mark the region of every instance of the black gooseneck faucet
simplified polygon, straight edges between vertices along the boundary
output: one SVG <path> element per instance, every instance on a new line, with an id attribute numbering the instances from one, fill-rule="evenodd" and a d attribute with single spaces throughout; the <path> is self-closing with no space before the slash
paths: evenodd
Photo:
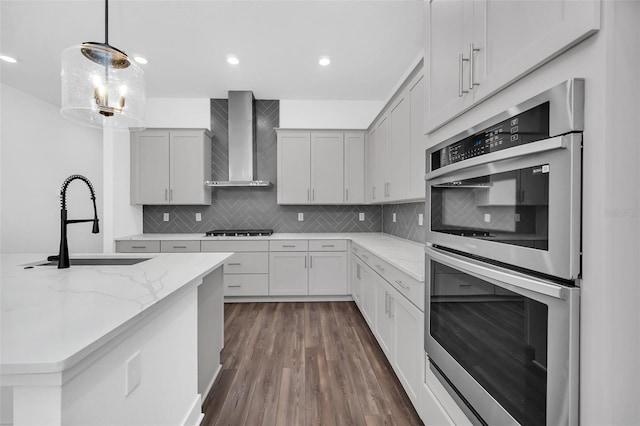
<path id="1" fill-rule="evenodd" d="M 99 233 L 98 218 L 97 213 L 95 192 L 91 182 L 85 177 L 81 175 L 71 175 L 66 179 L 62 185 L 60 193 L 61 203 L 61 232 L 60 245 L 58 257 L 58 269 L 69 268 L 70 264 L 67 239 L 67 224 L 74 223 L 93 222 L 92 233 L 96 234 Z M 94 210 L 94 219 L 67 219 L 66 200 L 66 192 L 69 185 L 73 180 L 80 180 L 86 183 L 90 191 L 92 201 Z"/>

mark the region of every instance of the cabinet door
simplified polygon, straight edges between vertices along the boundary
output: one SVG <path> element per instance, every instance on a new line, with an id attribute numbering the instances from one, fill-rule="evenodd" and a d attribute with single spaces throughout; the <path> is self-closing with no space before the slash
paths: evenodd
<path id="1" fill-rule="evenodd" d="M 343 133 L 311 133 L 311 204 L 342 204 L 344 201 L 344 152 Z"/>
<path id="2" fill-rule="evenodd" d="M 422 380 L 424 376 L 424 350 L 423 346 L 424 314 L 403 296 L 396 292 L 392 292 L 390 314 L 393 324 L 393 364 L 397 375 L 404 388 L 415 407 L 420 407 Z"/>
<path id="3" fill-rule="evenodd" d="M 308 295 L 308 254 L 297 252 L 278 252 L 270 254 L 269 285 L 269 295 Z"/>
<path id="4" fill-rule="evenodd" d="M 424 78 L 420 74 L 411 84 L 409 88 L 410 130 L 410 140 L 408 180 L 409 178 L 407 198 L 410 199 L 424 198 L 426 189 L 424 180 L 425 168 L 425 139 L 423 127 L 423 117 L 424 109 L 423 105 L 424 95 Z"/>
<path id="5" fill-rule="evenodd" d="M 366 184 L 365 196 L 368 203 L 374 203 L 378 201 L 376 195 L 375 181 L 376 175 L 376 145 L 375 138 L 376 130 L 375 132 L 375 125 L 367 136 L 365 149 L 366 153 L 365 178 L 365 186 Z"/>
<path id="6" fill-rule="evenodd" d="M 309 252 L 309 295 L 347 295 L 347 252 Z"/>
<path id="7" fill-rule="evenodd" d="M 206 149 L 207 138 L 202 131 L 170 131 L 170 171 L 171 181 L 169 195 L 169 200 L 171 204 L 185 205 L 190 204 L 209 204 L 211 190 L 203 186 L 205 179 L 210 172 L 210 149 Z M 209 156 L 209 162 L 206 157 L 207 152 Z M 204 170 L 208 166 L 209 170 Z"/>
<path id="8" fill-rule="evenodd" d="M 344 133 L 345 166 L 344 179 L 345 177 L 345 189 L 344 200 L 346 204 L 364 204 L 365 200 L 365 146 L 364 133 Z"/>
<path id="9" fill-rule="evenodd" d="M 403 91 L 399 98 L 391 108 L 389 114 L 390 127 L 389 132 L 390 137 L 389 142 L 390 162 L 388 166 L 387 199 L 390 201 L 403 200 L 407 196 L 409 164 L 410 132 L 410 116 L 409 103 L 407 92 Z"/>
<path id="10" fill-rule="evenodd" d="M 479 50 L 476 57 L 476 81 L 480 84 L 474 90 L 474 102 L 486 97 L 505 87 L 592 34 L 600 28 L 600 4 L 599 0 L 591 1 L 559 0 L 555 1 L 519 1 L 515 2 L 499 0 L 474 0 L 474 36 L 472 41 Z"/>
<path id="11" fill-rule="evenodd" d="M 136 132 L 133 139 L 132 154 L 132 184 L 135 185 L 132 192 L 133 198 L 131 203 L 140 204 L 169 204 L 170 171 L 169 162 L 170 154 L 169 131 L 148 130 L 141 132 Z"/>
<path id="12" fill-rule="evenodd" d="M 277 155 L 278 157 L 277 172 L 278 176 L 277 189 L 278 204 L 310 204 L 310 166 L 311 162 L 310 137 L 310 133 L 306 132 L 299 133 L 278 133 Z"/>
<path id="13" fill-rule="evenodd" d="M 376 288 L 374 278 L 375 273 L 367 266 L 363 263 L 359 262 L 361 266 L 362 298 L 362 305 L 363 307 L 362 312 L 365 319 L 369 325 L 371 330 L 374 330 L 375 326 L 374 321 L 375 321 L 376 305 Z"/>
<path id="14" fill-rule="evenodd" d="M 386 201 L 388 198 L 388 186 L 389 150 L 389 121 L 387 116 L 385 116 L 376 124 L 376 131 L 374 141 L 374 159 L 375 163 L 374 170 L 374 190 L 376 202 Z"/>
<path id="15" fill-rule="evenodd" d="M 361 311 L 363 310 L 362 301 L 362 273 L 361 271 L 362 267 L 356 256 L 352 254 L 351 259 L 351 286 L 352 296 L 356 304 L 357 304 Z"/>
<path id="16" fill-rule="evenodd" d="M 390 312 L 391 296 L 389 290 L 390 286 L 381 278 L 376 273 L 374 277 L 375 299 L 375 322 L 374 333 L 383 351 L 389 360 L 392 361 L 392 354 L 391 350 L 393 342 L 393 324 Z"/>
<path id="17" fill-rule="evenodd" d="M 425 5 L 425 64 L 426 92 L 425 131 L 430 131 L 457 115 L 472 103 L 472 96 L 467 93 L 460 94 L 460 90 L 468 92 L 468 79 L 464 79 L 468 74 L 468 61 L 461 61 L 461 55 L 468 59 L 467 47 L 471 41 L 473 20 L 473 2 L 464 0 L 435 0 Z"/>

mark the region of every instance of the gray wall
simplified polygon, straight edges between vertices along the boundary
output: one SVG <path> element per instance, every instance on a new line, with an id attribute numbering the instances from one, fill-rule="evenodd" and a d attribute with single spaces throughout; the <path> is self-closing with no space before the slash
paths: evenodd
<path id="1" fill-rule="evenodd" d="M 418 214 L 425 212 L 425 206 L 424 202 L 416 202 L 418 203 L 399 204 L 387 205 L 383 206 L 383 232 L 420 243 L 425 243 L 425 227 L 418 225 Z M 393 222 L 393 213 L 396 212 L 396 223 Z M 426 223 L 426 216 L 425 218 L 423 223 Z"/>
<path id="2" fill-rule="evenodd" d="M 213 199 L 211 206 L 143 206 L 143 233 L 198 233 L 221 228 L 270 228 L 277 232 L 382 232 L 382 207 L 375 206 L 279 206 L 277 202 L 276 133 L 273 128 L 279 126 L 279 100 L 256 100 L 257 132 L 257 179 L 270 180 L 274 185 L 269 188 L 220 188 L 212 190 Z M 212 180 L 228 180 L 228 168 L 227 99 L 211 99 L 211 127 L 214 133 L 212 155 Z M 304 212 L 304 222 L 297 222 L 297 212 Z M 163 222 L 161 218 L 165 212 L 170 214 L 170 222 Z M 365 222 L 358 221 L 358 212 L 365 212 Z M 202 213 L 202 222 L 196 222 L 194 215 L 198 212 Z"/>

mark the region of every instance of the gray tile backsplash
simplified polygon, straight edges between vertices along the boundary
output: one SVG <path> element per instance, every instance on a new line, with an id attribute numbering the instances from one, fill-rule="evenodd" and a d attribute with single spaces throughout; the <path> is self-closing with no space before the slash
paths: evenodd
<path id="1" fill-rule="evenodd" d="M 212 189 L 212 206 L 143 206 L 143 233 L 198 233 L 221 228 L 270 228 L 277 232 L 383 232 L 382 210 L 381 206 L 281 206 L 277 204 L 277 137 L 274 128 L 279 126 L 279 100 L 256 100 L 257 134 L 257 170 L 256 179 L 272 181 L 273 186 L 269 188 L 220 188 Z M 212 180 L 228 180 L 228 155 L 227 110 L 227 99 L 211 99 L 211 121 L 213 133 L 212 166 Z M 296 216 L 299 212 L 304 213 L 304 222 L 299 222 Z M 167 222 L 162 221 L 163 213 L 169 213 L 171 219 Z M 365 212 L 365 221 L 360 222 L 357 215 L 361 212 Z M 195 222 L 195 213 L 202 213 L 202 221 Z"/>
<path id="2" fill-rule="evenodd" d="M 425 212 L 425 202 L 419 202 L 415 203 L 383 205 L 383 232 L 389 234 L 421 243 L 425 243 L 425 226 L 418 225 L 418 215 Z M 396 213 L 396 223 L 393 222 L 393 213 Z M 427 220 L 425 216 L 424 220 Z"/>

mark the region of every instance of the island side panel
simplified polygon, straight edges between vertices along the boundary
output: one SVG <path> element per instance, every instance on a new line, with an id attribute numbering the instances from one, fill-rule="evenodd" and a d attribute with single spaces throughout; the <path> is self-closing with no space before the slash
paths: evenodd
<path id="1" fill-rule="evenodd" d="M 198 288 L 198 390 L 204 400 L 212 386 L 221 368 L 220 353 L 224 344 L 224 301 L 223 268 L 218 268 L 203 278 L 203 282 Z"/>
<path id="2" fill-rule="evenodd" d="M 197 390 L 197 289 L 193 288 L 162 311 L 150 321 L 143 322 L 141 327 L 85 370 L 63 385 L 62 398 L 62 424 L 77 425 L 110 424 L 134 425 L 183 424 L 184 420 L 192 417 L 194 404 L 201 410 L 201 398 Z M 127 362 L 139 352 L 140 383 L 136 385 L 135 373 L 127 375 Z M 128 387 L 127 380 L 131 382 Z"/>

